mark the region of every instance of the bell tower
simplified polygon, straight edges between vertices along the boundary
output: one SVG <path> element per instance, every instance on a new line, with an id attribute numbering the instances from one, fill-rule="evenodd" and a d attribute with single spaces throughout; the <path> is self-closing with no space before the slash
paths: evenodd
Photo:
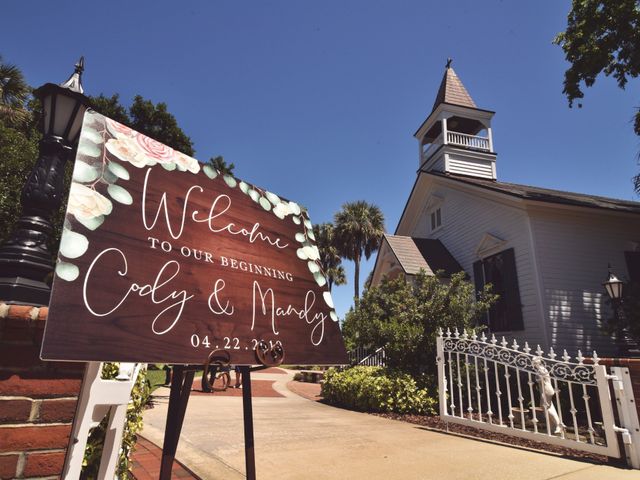
<path id="1" fill-rule="evenodd" d="M 491 120 L 495 112 L 478 108 L 452 67 L 452 60 L 448 58 L 445 70 L 431 113 L 413 136 L 419 141 L 419 167 L 421 171 L 434 171 L 496 180 L 496 153 L 494 152 L 491 125 Z"/>

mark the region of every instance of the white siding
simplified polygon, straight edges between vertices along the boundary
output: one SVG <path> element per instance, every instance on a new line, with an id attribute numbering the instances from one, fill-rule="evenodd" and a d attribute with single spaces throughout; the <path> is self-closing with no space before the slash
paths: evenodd
<path id="1" fill-rule="evenodd" d="M 505 337 L 515 338 L 522 344 L 527 340 L 534 349 L 536 344 L 546 347 L 544 330 L 541 321 L 541 315 L 532 265 L 530 239 L 527 216 L 525 211 L 515 206 L 499 202 L 487 197 L 472 195 L 463 191 L 447 187 L 439 187 L 436 192 L 444 199 L 441 206 L 442 216 L 442 228 L 432 233 L 428 232 L 429 222 L 422 218 L 415 222 L 406 223 L 416 225 L 411 231 L 398 230 L 397 235 L 404 235 L 440 239 L 468 274 L 473 279 L 473 263 L 478 260 L 476 250 L 486 232 L 507 241 L 501 250 L 514 248 L 525 331 L 516 332 L 505 332 Z"/>
<path id="2" fill-rule="evenodd" d="M 640 222 L 632 216 L 622 216 L 593 209 L 582 213 L 574 210 L 546 209 L 531 210 L 531 219 L 541 278 L 545 314 L 548 319 L 548 333 L 552 344 L 566 348 L 573 356 L 579 348 L 585 354 L 595 348 L 601 356 L 615 354 L 613 342 L 600 331 L 600 323 L 611 315 L 605 302 L 606 294 L 602 286 L 607 274 L 607 264 L 611 263 L 614 273 L 622 279 L 627 275 L 624 251 L 632 249 L 632 242 L 640 240 Z"/>
<path id="3" fill-rule="evenodd" d="M 451 152 L 448 156 L 448 166 L 447 171 L 451 173 L 473 176 L 482 178 L 493 179 L 493 172 L 492 161 L 471 157 L 467 155 L 457 155 Z"/>

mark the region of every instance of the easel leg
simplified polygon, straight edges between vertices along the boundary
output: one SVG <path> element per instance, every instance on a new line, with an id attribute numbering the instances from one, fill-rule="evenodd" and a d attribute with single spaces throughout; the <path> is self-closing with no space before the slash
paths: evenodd
<path id="1" fill-rule="evenodd" d="M 256 478 L 254 442 L 253 428 L 252 407 L 252 399 L 251 390 L 250 367 L 243 365 L 242 370 L 243 405 L 244 428 L 246 476 L 247 480 L 255 480 Z"/>
<path id="2" fill-rule="evenodd" d="M 159 480 L 171 480 L 172 467 L 187 406 L 195 372 L 194 370 L 185 370 L 184 366 L 176 365 L 173 369 L 173 373 L 165 432 L 160 475 Z"/>

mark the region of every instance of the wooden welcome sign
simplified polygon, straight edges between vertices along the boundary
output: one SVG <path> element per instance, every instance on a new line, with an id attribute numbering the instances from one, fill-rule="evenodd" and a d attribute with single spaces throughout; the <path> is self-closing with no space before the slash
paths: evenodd
<path id="1" fill-rule="evenodd" d="M 311 223 L 305 209 L 272 193 L 240 181 L 95 112 L 85 114 L 74 171 L 42 349 L 43 360 L 154 362 L 182 364 L 202 364 L 213 350 L 227 350 L 233 364 L 257 364 L 255 350 L 258 345 L 282 346 L 287 364 L 346 364 L 346 354 L 333 305 L 320 264 Z"/>

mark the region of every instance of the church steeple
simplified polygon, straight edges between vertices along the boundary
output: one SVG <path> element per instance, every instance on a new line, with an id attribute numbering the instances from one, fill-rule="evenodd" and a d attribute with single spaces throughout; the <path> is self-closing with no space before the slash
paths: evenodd
<path id="1" fill-rule="evenodd" d="M 471 108 L 478 108 L 470 95 L 457 75 L 451 65 L 452 59 L 448 58 L 445 70 L 432 110 L 432 112 L 442 103 L 444 103 L 463 106 Z"/>
<path id="2" fill-rule="evenodd" d="M 493 150 L 491 122 L 494 112 L 478 108 L 451 65 L 452 61 L 449 57 L 445 70 L 431 113 L 415 134 L 419 142 L 419 166 L 422 171 L 437 171 L 496 180 L 495 160 L 497 156 Z"/>

